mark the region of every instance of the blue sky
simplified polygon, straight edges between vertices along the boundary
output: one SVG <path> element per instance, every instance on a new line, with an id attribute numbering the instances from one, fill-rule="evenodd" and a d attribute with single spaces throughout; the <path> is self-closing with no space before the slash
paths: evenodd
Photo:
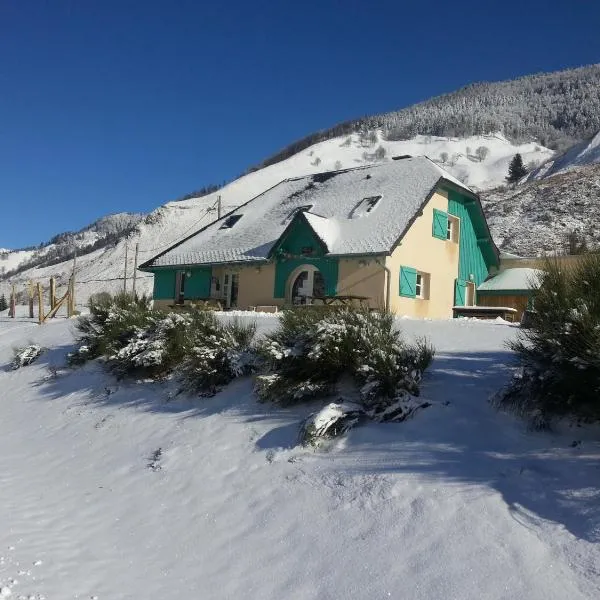
<path id="1" fill-rule="evenodd" d="M 292 141 L 314 131 L 354 117 L 396 109 L 475 81 L 500 79 L 599 62 L 600 3 L 581 0 L 488 3 L 484 1 L 427 2 L 331 0 L 214 2 L 185 0 L 70 0 L 0 0 L 0 247 L 16 247 L 43 242 L 57 232 L 78 229 L 105 214 L 121 211 L 146 211 L 209 183 L 230 179 Z"/>

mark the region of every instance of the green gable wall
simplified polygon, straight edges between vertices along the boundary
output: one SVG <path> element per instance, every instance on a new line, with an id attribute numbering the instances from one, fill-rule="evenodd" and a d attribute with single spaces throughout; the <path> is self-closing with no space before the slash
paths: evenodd
<path id="1" fill-rule="evenodd" d="M 472 273 L 474 282 L 478 287 L 488 276 L 491 266 L 498 266 L 497 260 L 484 218 L 480 211 L 477 203 L 453 190 L 449 190 L 448 213 L 460 219 L 459 264 L 459 278 L 461 282 L 469 281 Z"/>
<path id="2" fill-rule="evenodd" d="M 154 272 L 154 277 L 153 298 L 156 300 L 173 300 L 175 295 L 176 270 L 158 270 Z"/>
<path id="3" fill-rule="evenodd" d="M 186 278 L 185 287 L 185 299 L 191 299 L 206 298 L 210 296 L 212 271 L 211 267 L 196 267 L 185 269 L 162 269 L 154 271 L 154 281 L 153 298 L 156 300 L 174 300 L 175 296 L 176 274 L 179 271 L 184 271 L 192 275 Z"/>
<path id="4" fill-rule="evenodd" d="M 313 252 L 312 256 L 323 256 L 324 253 L 322 243 L 301 215 L 297 215 L 289 226 L 282 238 L 272 250 L 272 254 L 289 254 L 297 256 L 301 255 L 303 248 L 309 247 L 313 248 Z"/>
<path id="5" fill-rule="evenodd" d="M 303 265 L 312 265 L 318 269 L 322 274 L 325 281 L 326 295 L 335 295 L 337 291 L 339 264 L 338 259 L 318 258 L 295 258 L 293 259 L 277 259 L 275 271 L 275 275 L 274 298 L 285 298 L 286 290 L 286 285 L 289 277 L 294 270 Z"/>
<path id="6" fill-rule="evenodd" d="M 327 295 L 335 295 L 337 288 L 339 265 L 338 259 L 324 258 L 324 251 L 322 243 L 302 216 L 298 213 L 278 243 L 273 249 L 272 254 L 275 259 L 275 271 L 274 298 L 285 298 L 286 292 L 286 285 L 290 276 L 294 270 L 303 265 L 312 265 L 322 273 L 325 283 Z M 301 256 L 305 248 L 313 248 L 312 256 Z M 290 259 L 285 257 L 291 255 Z"/>

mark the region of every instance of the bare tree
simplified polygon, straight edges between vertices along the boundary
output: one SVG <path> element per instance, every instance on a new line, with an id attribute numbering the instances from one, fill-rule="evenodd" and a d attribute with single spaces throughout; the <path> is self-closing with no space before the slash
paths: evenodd
<path id="1" fill-rule="evenodd" d="M 490 149 L 485 146 L 479 146 L 476 150 L 476 155 L 479 159 L 481 163 L 488 156 L 490 151 L 488 150 Z"/>

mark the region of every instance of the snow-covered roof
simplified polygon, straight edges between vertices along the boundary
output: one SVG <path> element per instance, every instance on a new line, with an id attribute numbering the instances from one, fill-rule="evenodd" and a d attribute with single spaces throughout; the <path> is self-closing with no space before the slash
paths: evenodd
<path id="1" fill-rule="evenodd" d="M 512 268 L 502 271 L 492 278 L 479 285 L 478 291 L 526 291 L 536 289 L 539 278 L 543 273 L 542 270 L 531 268 Z"/>
<path id="2" fill-rule="evenodd" d="M 309 212 L 304 212 L 304 216 L 317 235 L 325 243 L 329 255 L 370 254 L 389 253 L 404 233 L 411 221 L 438 184 L 443 180 L 472 194 L 471 190 L 426 157 L 416 157 L 370 166 L 312 175 L 286 180 L 262 193 L 245 204 L 144 264 L 143 268 L 180 265 L 207 264 L 266 260 L 269 252 L 289 224 L 295 209 L 310 206 Z M 376 196 L 382 196 L 372 208 L 360 216 L 353 215 L 353 211 L 362 200 Z M 233 215 L 242 216 L 231 228 L 223 228 L 224 222 Z"/>

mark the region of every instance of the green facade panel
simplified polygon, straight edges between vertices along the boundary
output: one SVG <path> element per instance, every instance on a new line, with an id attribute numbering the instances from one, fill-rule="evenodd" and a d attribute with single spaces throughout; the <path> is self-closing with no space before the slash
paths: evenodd
<path id="1" fill-rule="evenodd" d="M 158 270 L 154 272 L 154 277 L 153 298 L 156 300 L 173 300 L 175 296 L 176 270 Z"/>
<path id="2" fill-rule="evenodd" d="M 460 219 L 459 260 L 459 268 L 458 279 L 464 281 L 472 281 L 478 286 L 488 277 L 489 269 L 492 263 L 489 256 L 484 256 L 484 251 L 477 239 L 487 235 L 483 218 L 476 203 L 453 191 L 449 191 L 448 213 Z"/>
<path id="3" fill-rule="evenodd" d="M 188 268 L 185 272 L 190 274 L 186 278 L 184 292 L 184 298 L 190 300 L 210 297 L 211 287 L 212 270 L 211 267 Z"/>
<path id="4" fill-rule="evenodd" d="M 191 299 L 207 298 L 210 296 L 212 271 L 211 267 L 197 267 L 185 269 L 162 269 L 154 271 L 154 279 L 153 298 L 156 300 L 174 300 L 176 295 L 176 280 L 177 272 L 180 271 L 187 273 L 184 290 L 184 299 Z"/>

